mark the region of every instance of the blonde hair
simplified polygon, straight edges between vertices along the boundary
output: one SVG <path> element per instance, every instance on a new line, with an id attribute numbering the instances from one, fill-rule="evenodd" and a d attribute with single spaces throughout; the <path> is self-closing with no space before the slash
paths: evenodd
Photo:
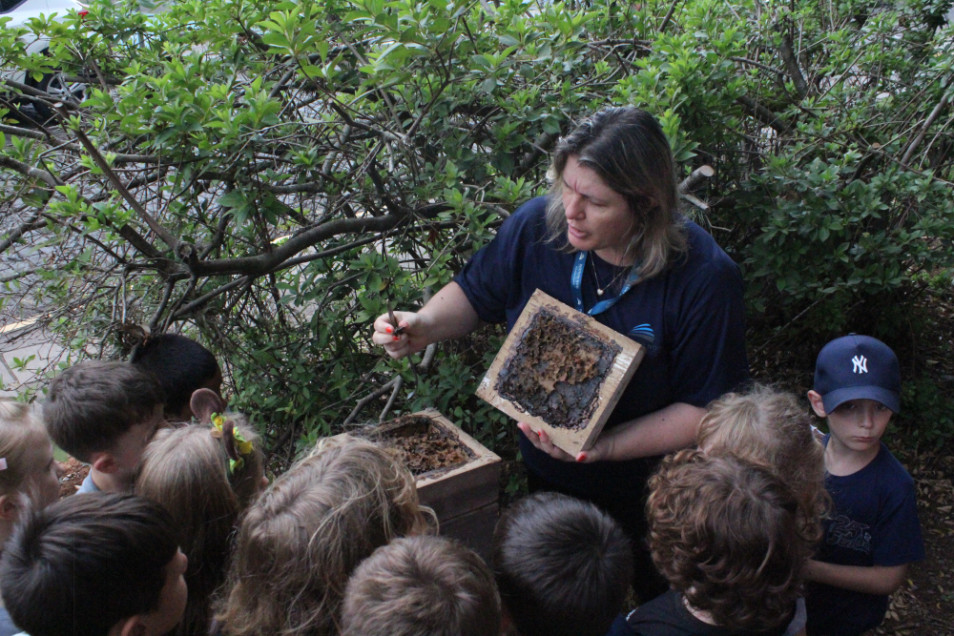
<path id="1" fill-rule="evenodd" d="M 420 506 L 413 477 L 390 453 L 370 442 L 345 435 L 321 441 L 313 451 L 278 478 L 246 512 L 238 532 L 236 550 L 227 580 L 227 595 L 215 617 L 223 623 L 223 633 L 233 636 L 272 635 L 328 635 L 338 633 L 340 609 L 348 578 L 356 566 L 378 547 L 397 537 L 418 534 L 429 530 L 426 513 L 434 514 Z"/>
<path id="2" fill-rule="evenodd" d="M 567 223 L 562 200 L 563 174 L 569 157 L 575 156 L 581 166 L 593 171 L 612 189 L 624 197 L 632 215 L 633 233 L 626 252 L 636 258 L 636 268 L 641 279 L 646 280 L 659 274 L 688 250 L 684 222 L 680 216 L 674 159 L 668 140 L 657 119 L 646 111 L 632 107 L 604 108 L 583 121 L 557 145 L 549 173 L 553 180 L 546 213 L 547 236 L 551 240 L 566 240 Z M 573 247 L 566 243 L 562 249 L 573 252 Z"/>
<path id="3" fill-rule="evenodd" d="M 808 540 L 815 541 L 821 538 L 822 530 L 820 520 L 827 510 L 830 502 L 825 486 L 824 449 L 813 433 L 809 413 L 793 394 L 764 385 L 755 385 L 743 393 L 729 393 L 711 403 L 699 425 L 697 436 L 697 445 L 709 455 L 732 455 L 773 472 L 790 487 L 798 500 L 800 511 L 800 531 Z"/>
<path id="4" fill-rule="evenodd" d="M 180 535 L 179 544 L 190 561 L 185 577 L 189 590 L 189 599 L 183 619 L 174 634 L 208 634 L 211 615 L 210 596 L 224 581 L 231 545 L 231 538 L 241 513 L 260 491 L 263 475 L 263 457 L 259 438 L 240 416 L 228 414 L 242 436 L 253 444 L 252 451 L 243 456 L 242 465 L 230 470 L 224 438 L 212 436 L 215 429 L 203 423 L 159 430 L 146 448 L 135 484 L 135 492 L 162 505 L 172 516 Z"/>
<path id="5" fill-rule="evenodd" d="M 50 439 L 40 419 L 30 405 L 8 398 L 0 398 L 0 461 L 4 467 L 0 472 L 0 494 L 9 494 L 21 492 L 34 499 L 27 480 L 30 475 L 37 472 L 37 467 L 29 465 L 29 449 L 37 444 L 50 444 Z"/>

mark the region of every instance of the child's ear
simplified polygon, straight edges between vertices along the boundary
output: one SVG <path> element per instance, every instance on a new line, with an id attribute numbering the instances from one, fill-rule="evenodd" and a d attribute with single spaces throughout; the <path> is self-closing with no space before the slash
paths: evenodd
<path id="1" fill-rule="evenodd" d="M 0 519 L 10 522 L 15 521 L 18 515 L 19 507 L 17 504 L 15 494 L 13 495 L 0 495 Z"/>
<path id="2" fill-rule="evenodd" d="M 807 393 L 808 398 L 813 410 L 818 417 L 823 418 L 828 417 L 824 407 L 822 396 L 817 392 L 813 390 L 809 390 Z"/>
<path id="3" fill-rule="evenodd" d="M 192 412 L 200 423 L 211 424 L 211 415 L 214 413 L 223 413 L 226 407 L 226 403 L 217 393 L 210 389 L 206 388 L 200 388 L 193 392 L 190 401 L 190 407 Z"/>
<path id="4" fill-rule="evenodd" d="M 118 620 L 107 632 L 107 636 L 145 636 L 147 632 L 146 627 L 143 623 L 139 615 Z"/>
<path id="5" fill-rule="evenodd" d="M 103 452 L 93 453 L 90 457 L 90 464 L 93 469 L 100 473 L 108 474 L 117 472 L 119 467 L 114 457 L 110 452 L 105 451 Z"/>

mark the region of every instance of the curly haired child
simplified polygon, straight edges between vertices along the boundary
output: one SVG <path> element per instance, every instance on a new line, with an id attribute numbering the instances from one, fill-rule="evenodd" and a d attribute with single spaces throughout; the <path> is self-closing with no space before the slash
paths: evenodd
<path id="1" fill-rule="evenodd" d="M 208 634 L 211 620 L 211 595 L 223 583 L 231 548 L 231 539 L 241 513 L 261 491 L 265 483 L 263 459 L 260 439 L 238 414 L 231 413 L 225 416 L 218 415 L 225 405 L 210 389 L 199 389 L 191 398 L 191 407 L 202 423 L 160 430 L 146 448 L 134 488 L 135 492 L 162 505 L 172 515 L 179 533 L 179 542 L 190 564 L 186 579 L 190 592 L 184 618 L 175 635 Z"/>
<path id="2" fill-rule="evenodd" d="M 496 636 L 500 631 L 501 614 L 500 601 L 492 572 L 476 553 L 452 540 L 436 536 L 416 536 L 399 538 L 379 548 L 359 565 L 348 582 L 342 610 L 342 636 Z"/>
<path id="3" fill-rule="evenodd" d="M 14 525 L 23 514 L 31 508 L 41 509 L 57 500 L 59 489 L 59 465 L 54 459 L 51 441 L 42 423 L 29 405 L 9 398 L 0 398 L 0 551 L 13 531 Z M 21 631 L 11 621 L 5 608 L 0 603 L 0 636 L 11 636 Z"/>
<path id="4" fill-rule="evenodd" d="M 655 564 L 670 583 L 672 590 L 634 610 L 626 619 L 632 629 L 639 635 L 670 634 L 702 635 L 734 633 L 782 635 L 793 616 L 801 582 L 799 574 L 812 549 L 801 533 L 797 499 L 791 490 L 770 470 L 731 456 L 710 456 L 696 450 L 684 450 L 666 458 L 650 481 L 651 493 L 647 502 L 650 550 Z"/>
<path id="5" fill-rule="evenodd" d="M 274 636 L 323 636 L 335 634 L 340 630 L 340 608 L 349 576 L 362 560 L 394 538 L 424 533 L 430 526 L 420 503 L 411 473 L 382 447 L 346 435 L 321 441 L 314 451 L 275 480 L 246 512 L 239 526 L 234 557 L 226 580 L 226 594 L 216 615 L 223 633 L 229 636 L 269 635 Z"/>
<path id="6" fill-rule="evenodd" d="M 697 446 L 709 455 L 732 455 L 772 471 L 792 489 L 799 501 L 801 530 L 806 540 L 813 542 L 821 538 L 821 517 L 827 510 L 830 502 L 825 486 L 824 448 L 813 433 L 811 417 L 806 409 L 793 394 L 764 385 L 755 385 L 745 392 L 727 394 L 711 403 L 699 425 L 697 436 Z"/>

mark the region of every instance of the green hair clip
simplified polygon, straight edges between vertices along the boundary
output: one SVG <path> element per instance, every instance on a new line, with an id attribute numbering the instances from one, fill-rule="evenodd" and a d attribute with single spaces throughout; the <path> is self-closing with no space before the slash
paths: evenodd
<path id="1" fill-rule="evenodd" d="M 229 473 L 233 475 L 245 465 L 244 457 L 249 455 L 253 450 L 253 443 L 245 439 L 232 420 L 219 413 L 212 413 L 211 418 L 212 427 L 211 435 L 218 439 L 222 439 L 227 454 L 229 458 Z"/>

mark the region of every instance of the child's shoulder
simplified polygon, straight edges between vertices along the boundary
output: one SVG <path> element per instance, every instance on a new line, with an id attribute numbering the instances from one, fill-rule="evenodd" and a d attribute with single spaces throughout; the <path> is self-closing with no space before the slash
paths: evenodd
<path id="1" fill-rule="evenodd" d="M 855 473 L 845 476 L 836 476 L 828 475 L 826 482 L 827 489 L 834 499 L 837 508 L 840 502 L 851 501 L 857 504 L 865 500 L 881 509 L 895 509 L 907 500 L 913 501 L 915 496 L 915 483 L 908 471 L 882 442 L 878 455 L 866 466 Z"/>
<path id="2" fill-rule="evenodd" d="M 875 488 L 881 492 L 883 497 L 893 493 L 900 496 L 914 490 L 914 480 L 904 466 L 882 441 L 880 452 L 864 471 L 870 470 L 869 477 L 871 481 L 871 487 Z"/>

